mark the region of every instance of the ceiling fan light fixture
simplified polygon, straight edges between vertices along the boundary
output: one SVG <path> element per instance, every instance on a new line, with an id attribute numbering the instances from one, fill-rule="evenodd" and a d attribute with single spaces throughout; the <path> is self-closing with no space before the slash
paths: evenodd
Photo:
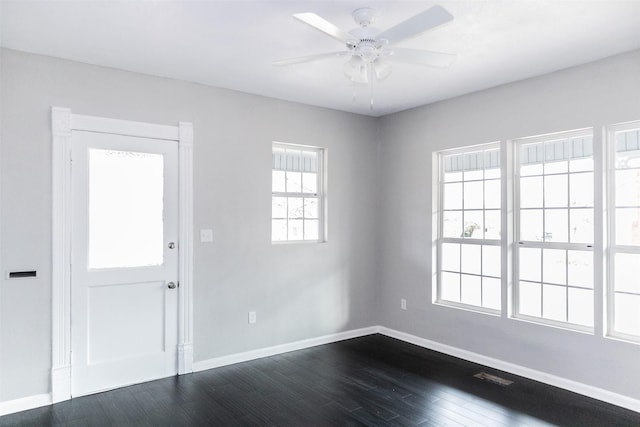
<path id="1" fill-rule="evenodd" d="M 369 82 L 368 73 L 368 64 L 364 61 L 358 56 L 353 56 L 350 60 L 345 63 L 343 68 L 345 76 L 352 82 L 358 84 L 366 84 Z"/>
<path id="2" fill-rule="evenodd" d="M 387 62 L 380 60 L 382 59 L 378 59 L 372 64 L 375 76 L 377 81 L 381 81 L 389 77 L 392 71 L 392 65 Z"/>

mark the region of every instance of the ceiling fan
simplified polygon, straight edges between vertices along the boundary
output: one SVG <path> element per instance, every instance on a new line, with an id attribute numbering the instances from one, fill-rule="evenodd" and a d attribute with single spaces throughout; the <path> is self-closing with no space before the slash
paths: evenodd
<path id="1" fill-rule="evenodd" d="M 435 5 L 428 9 L 384 31 L 371 26 L 378 14 L 376 10 L 368 7 L 356 9 L 352 14 L 353 18 L 361 26 L 350 31 L 346 32 L 314 13 L 299 13 L 292 16 L 298 20 L 345 44 L 347 50 L 324 53 L 277 61 L 272 65 L 283 66 L 337 57 L 350 57 L 344 65 L 344 74 L 355 84 L 366 84 L 382 80 L 390 76 L 392 67 L 389 61 L 395 61 L 444 68 L 449 66 L 455 58 L 454 54 L 396 47 L 397 44 L 453 20 L 453 16 L 441 6 Z"/>

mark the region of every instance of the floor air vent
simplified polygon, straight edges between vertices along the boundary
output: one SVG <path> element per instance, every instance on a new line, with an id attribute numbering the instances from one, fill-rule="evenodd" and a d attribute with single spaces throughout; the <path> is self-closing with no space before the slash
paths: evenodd
<path id="1" fill-rule="evenodd" d="M 502 386 L 508 386 L 510 385 L 514 382 L 500 377 L 483 372 L 474 375 L 474 377 Z"/>

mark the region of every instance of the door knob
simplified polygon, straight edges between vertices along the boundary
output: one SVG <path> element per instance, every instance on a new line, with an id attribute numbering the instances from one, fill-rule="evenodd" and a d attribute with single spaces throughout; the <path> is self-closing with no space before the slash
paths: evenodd
<path id="1" fill-rule="evenodd" d="M 170 289 L 174 289 L 176 288 L 176 284 L 173 282 L 169 282 L 168 284 L 168 288 Z"/>
<path id="2" fill-rule="evenodd" d="M 169 249 L 173 249 L 175 248 L 175 244 L 174 242 L 170 242 L 168 245 Z"/>

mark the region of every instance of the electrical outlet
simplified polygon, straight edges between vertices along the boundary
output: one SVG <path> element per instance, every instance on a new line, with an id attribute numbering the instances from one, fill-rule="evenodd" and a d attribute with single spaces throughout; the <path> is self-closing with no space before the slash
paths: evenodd
<path id="1" fill-rule="evenodd" d="M 207 242 L 205 243 L 213 242 L 213 230 L 211 229 L 201 229 L 200 232 L 200 242 Z"/>
<path id="2" fill-rule="evenodd" d="M 401 299 L 401 303 L 400 305 L 402 310 L 407 310 L 407 300 L 405 299 Z"/>
<path id="3" fill-rule="evenodd" d="M 254 311 L 250 311 L 248 314 L 248 323 L 251 324 L 255 324 L 257 321 L 256 312 Z"/>

